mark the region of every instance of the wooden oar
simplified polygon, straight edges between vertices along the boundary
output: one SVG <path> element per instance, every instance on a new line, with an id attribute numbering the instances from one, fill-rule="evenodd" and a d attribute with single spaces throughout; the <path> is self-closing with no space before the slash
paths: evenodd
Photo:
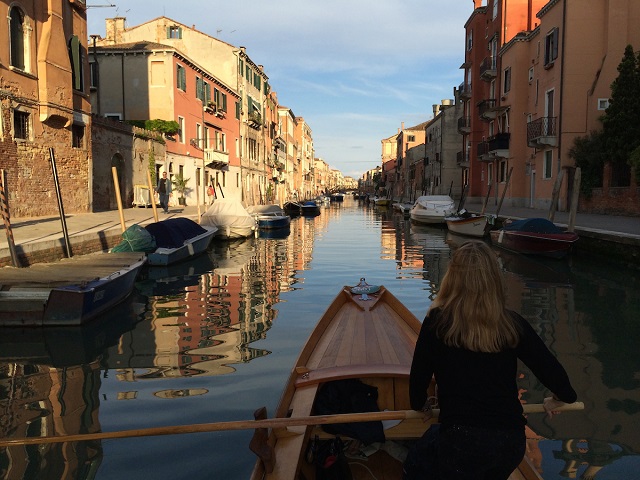
<path id="1" fill-rule="evenodd" d="M 37 437 L 6 439 L 0 439 L 0 447 L 54 443 L 137 437 L 180 434 L 254 429 L 261 428 L 280 428 L 341 423 L 352 423 L 370 421 L 398 420 L 423 418 L 422 412 L 411 410 L 372 412 L 296 417 L 290 418 L 276 418 L 260 420 L 245 420 L 175 426 L 156 427 L 109 432 L 99 432 L 87 434 L 78 434 L 47 437 Z M 540 413 L 545 412 L 542 404 L 523 404 L 524 413 Z M 562 411 L 584 410 L 584 405 L 581 401 L 571 404 L 566 404 L 555 411 Z M 432 409 L 432 418 L 437 418 L 439 414 L 439 409 Z"/>

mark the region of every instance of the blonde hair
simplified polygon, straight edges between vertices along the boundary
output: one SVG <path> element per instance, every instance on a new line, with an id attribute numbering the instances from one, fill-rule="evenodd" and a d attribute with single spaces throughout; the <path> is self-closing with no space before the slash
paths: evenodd
<path id="1" fill-rule="evenodd" d="M 479 352 L 495 353 L 518 344 L 520 333 L 514 320 L 505 307 L 505 293 L 502 276 L 495 255 L 489 246 L 481 241 L 469 241 L 458 248 L 453 255 L 436 297 L 429 309 L 440 308 L 441 314 L 435 326 L 437 336 L 448 346 Z"/>

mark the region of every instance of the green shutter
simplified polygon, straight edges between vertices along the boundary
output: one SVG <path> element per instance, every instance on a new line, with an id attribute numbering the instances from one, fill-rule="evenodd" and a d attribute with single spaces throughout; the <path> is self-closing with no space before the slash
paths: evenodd
<path id="1" fill-rule="evenodd" d="M 226 94 L 222 94 L 221 96 L 222 98 L 222 111 L 226 112 L 227 110 L 227 96 Z"/>
<path id="2" fill-rule="evenodd" d="M 73 80 L 73 88 L 77 90 L 82 90 L 81 79 L 81 70 L 82 66 L 80 60 L 80 45 L 79 38 L 75 35 L 71 37 L 70 43 L 71 57 Z"/>
<path id="3" fill-rule="evenodd" d="M 196 76 L 196 98 L 200 99 L 201 100 L 203 99 L 202 84 L 202 80 L 201 78 Z"/>
<path id="4" fill-rule="evenodd" d="M 211 86 L 209 83 L 205 83 L 205 103 L 207 103 L 208 104 L 211 100 Z"/>

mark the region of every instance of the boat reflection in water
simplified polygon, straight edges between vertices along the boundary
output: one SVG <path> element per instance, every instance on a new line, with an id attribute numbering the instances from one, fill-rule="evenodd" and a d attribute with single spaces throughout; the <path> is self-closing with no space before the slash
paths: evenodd
<path id="1" fill-rule="evenodd" d="M 107 349 L 116 344 L 125 332 L 132 330 L 144 317 L 147 298 L 135 292 L 110 313 L 119 319 L 113 323 L 111 315 L 102 315 L 83 326 L 36 328 L 5 328 L 0 335 L 0 404 L 2 408 L 1 437 L 51 436 L 98 432 L 102 430 L 99 419 L 102 362 Z M 62 443 L 27 446 L 13 446 L 0 449 L 0 471 L 5 479 L 57 478 L 90 479 L 102 462 L 103 450 L 100 441 L 76 442 L 72 448 Z"/>

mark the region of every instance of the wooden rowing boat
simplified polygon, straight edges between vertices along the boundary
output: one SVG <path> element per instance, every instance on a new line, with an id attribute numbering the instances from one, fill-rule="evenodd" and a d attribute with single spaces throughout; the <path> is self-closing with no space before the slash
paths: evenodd
<path id="1" fill-rule="evenodd" d="M 378 388 L 378 406 L 381 412 L 368 414 L 371 419 L 382 419 L 385 410 L 410 410 L 408 387 L 411 362 L 421 323 L 393 294 L 383 287 L 373 293 L 362 294 L 354 287 L 343 287 L 321 318 L 304 346 L 292 370 L 276 411 L 275 420 L 289 418 L 294 421 L 314 414 L 314 402 L 321 385 L 334 380 L 355 378 Z M 252 480 L 273 480 L 316 479 L 315 467 L 305 459 L 307 450 L 311 438 L 327 439 L 332 436 L 311 425 L 305 424 L 301 426 L 292 426 L 257 429 L 250 448 L 260 456 L 251 475 Z M 384 447 L 365 460 L 348 459 L 353 479 L 374 477 L 380 480 L 402 480 L 402 463 L 388 454 Z M 423 423 L 420 415 L 412 415 L 384 432 L 386 440 L 415 440 L 421 437 L 431 423 Z M 526 459 L 511 476 L 510 480 L 537 480 L 541 478 Z M 256 414 L 256 418 L 265 418 L 264 408 L 260 417 Z M 367 468 L 357 468 L 358 462 Z"/>

